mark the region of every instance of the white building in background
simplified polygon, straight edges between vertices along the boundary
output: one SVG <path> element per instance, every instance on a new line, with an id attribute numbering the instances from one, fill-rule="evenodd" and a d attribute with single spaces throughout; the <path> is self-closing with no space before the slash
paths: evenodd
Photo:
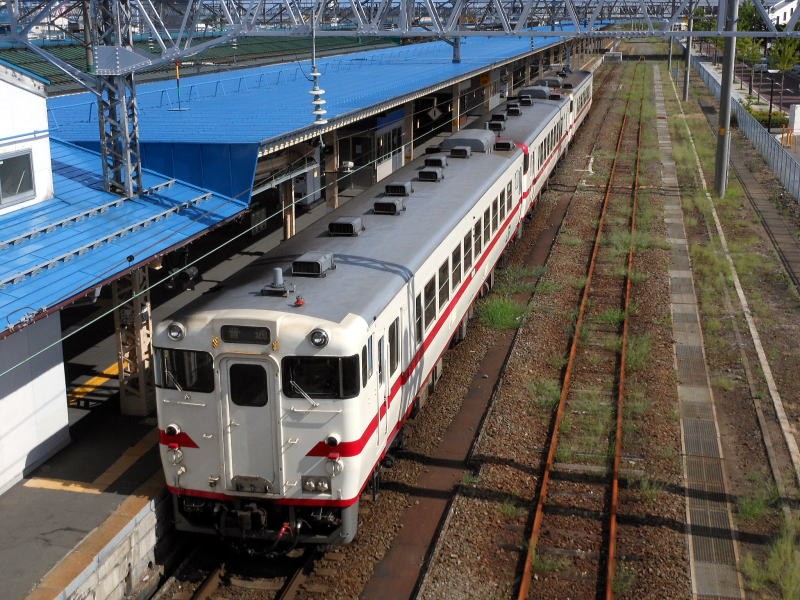
<path id="1" fill-rule="evenodd" d="M 780 0 L 767 8 L 768 14 L 773 24 L 778 25 L 784 25 L 788 22 L 798 5 L 798 0 Z"/>
<path id="2" fill-rule="evenodd" d="M 61 343 L 61 326 L 58 314 L 31 324 L 0 342 L 0 374 L 14 368 L 0 378 L 0 493 L 69 442 L 68 418 L 65 375 Z M 4 117 L 0 119 L 0 216 L 49 199 L 54 196 L 50 147 L 44 82 L 34 76 L 29 76 L 0 63 L 0 95 Z M 16 366 L 23 357 L 32 358 L 20 366 Z"/>

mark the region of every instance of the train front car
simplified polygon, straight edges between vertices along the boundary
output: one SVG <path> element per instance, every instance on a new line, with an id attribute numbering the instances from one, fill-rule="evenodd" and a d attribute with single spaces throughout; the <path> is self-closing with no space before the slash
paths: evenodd
<path id="1" fill-rule="evenodd" d="M 271 298 L 271 284 L 264 289 L 250 288 L 250 294 L 266 304 L 282 304 L 298 314 L 249 308 L 193 310 L 159 325 L 155 334 L 156 374 L 161 450 L 167 484 L 175 500 L 177 529 L 187 531 L 218 534 L 229 539 L 242 539 L 270 550 L 302 543 L 348 543 L 355 534 L 362 470 L 357 457 L 342 457 L 340 442 L 353 438 L 353 430 L 364 431 L 354 408 L 362 399 L 360 359 L 367 323 L 351 314 L 340 323 L 327 322 L 303 314 L 301 298 L 279 294 Z"/>
<path id="2" fill-rule="evenodd" d="M 492 283 L 494 269 L 559 156 L 567 100 L 546 100 L 521 103 L 504 118 L 501 143 L 485 128 L 455 132 L 434 152 L 420 157 L 281 244 L 195 300 L 154 329 L 156 390 L 161 454 L 166 481 L 175 503 L 178 530 L 217 535 L 280 551 L 298 544 L 339 544 L 351 542 L 357 530 L 358 501 L 414 407 L 420 405 L 441 371 L 442 356 L 452 339 L 461 339 L 475 298 Z"/>

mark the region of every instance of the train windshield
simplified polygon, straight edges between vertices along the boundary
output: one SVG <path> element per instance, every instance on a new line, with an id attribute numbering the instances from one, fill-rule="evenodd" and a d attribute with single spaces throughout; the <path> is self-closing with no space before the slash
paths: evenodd
<path id="1" fill-rule="evenodd" d="M 347 357 L 311 357 L 303 356 L 287 357 L 282 360 L 282 387 L 284 395 L 291 398 L 302 398 L 307 396 L 311 398 L 329 398 L 338 399 L 351 398 L 357 396 L 359 392 L 359 360 L 358 355 Z"/>
<path id="2" fill-rule="evenodd" d="M 155 348 L 155 382 L 157 387 L 185 391 L 208 393 L 214 391 L 214 376 L 212 355 L 206 352 L 181 350 L 162 348 Z"/>

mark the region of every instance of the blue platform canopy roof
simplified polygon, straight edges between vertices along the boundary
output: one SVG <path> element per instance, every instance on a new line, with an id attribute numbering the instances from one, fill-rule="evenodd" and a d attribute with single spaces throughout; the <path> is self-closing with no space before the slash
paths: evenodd
<path id="1" fill-rule="evenodd" d="M 141 143 L 258 144 L 268 147 L 285 138 L 290 142 L 302 131 L 314 132 L 309 78 L 310 62 L 299 62 L 180 78 L 180 111 L 176 81 L 164 81 L 137 85 L 140 127 L 139 138 Z M 319 59 L 320 87 L 325 90 L 327 129 L 338 127 L 337 121 L 373 108 L 461 80 L 494 65 L 506 63 L 529 53 L 534 49 L 561 43 L 561 38 L 472 37 L 461 40 L 461 63 L 453 63 L 453 46 L 441 41 L 368 51 Z M 98 135 L 97 113 L 94 96 L 85 93 L 51 98 L 48 102 L 51 130 L 61 138 L 71 141 L 97 143 Z"/>
<path id="2" fill-rule="evenodd" d="M 0 216 L 0 309 L 0 337 L 77 299 L 93 288 L 117 278 L 128 270 L 142 265 L 159 254 L 187 243 L 199 235 L 239 214 L 247 208 L 249 202 L 212 193 L 198 187 L 148 171 L 143 171 L 143 183 L 148 192 L 129 199 L 104 191 L 100 154 L 60 141 L 51 139 L 51 151 L 55 197 Z"/>

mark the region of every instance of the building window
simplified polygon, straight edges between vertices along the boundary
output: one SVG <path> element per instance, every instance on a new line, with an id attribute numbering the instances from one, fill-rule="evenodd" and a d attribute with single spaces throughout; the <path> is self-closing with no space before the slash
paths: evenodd
<path id="1" fill-rule="evenodd" d="M 34 186 L 32 170 L 32 159 L 30 151 L 20 154 L 0 157 L 0 204 L 9 204 L 34 197 Z"/>

